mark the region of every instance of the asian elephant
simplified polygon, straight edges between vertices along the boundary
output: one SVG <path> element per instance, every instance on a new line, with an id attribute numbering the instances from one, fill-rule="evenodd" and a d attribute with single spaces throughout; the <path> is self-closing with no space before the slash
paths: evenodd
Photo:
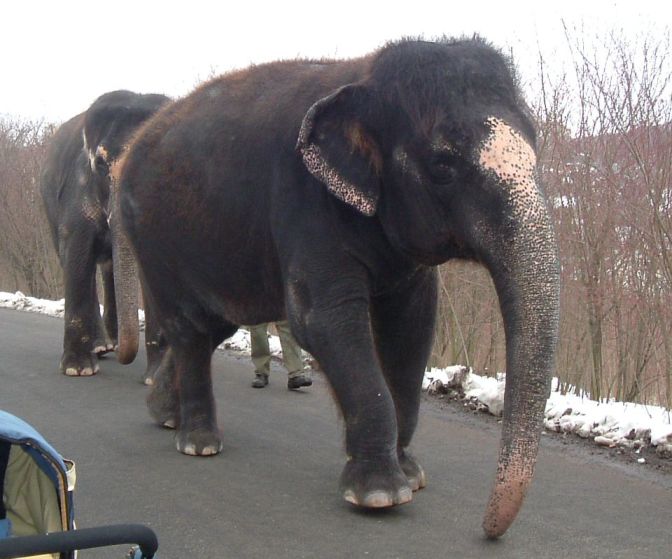
<path id="1" fill-rule="evenodd" d="M 113 350 L 117 342 L 117 313 L 113 277 L 111 233 L 109 228 L 110 190 L 111 172 L 134 131 L 163 105 L 168 101 L 167 97 L 157 94 L 143 95 L 127 91 L 113 91 L 100 96 L 87 110 L 64 123 L 57 131 L 50 146 L 41 177 L 41 192 L 54 243 L 64 273 L 65 295 L 65 320 L 63 354 L 60 363 L 60 371 L 69 376 L 90 376 L 98 371 L 97 357 Z M 160 360 L 157 338 L 148 324 L 148 362 L 147 379 Z M 101 320 L 96 283 L 96 265 L 100 267 L 104 293 L 104 324 Z"/>
<path id="2" fill-rule="evenodd" d="M 413 491 L 426 485 L 423 469 L 407 450 L 417 424 L 422 379 L 432 344 L 437 298 L 435 266 L 456 257 L 479 262 L 490 271 L 499 297 L 507 341 L 507 378 L 502 440 L 495 483 L 483 524 L 489 538 L 502 535 L 516 516 L 532 478 L 554 361 L 559 309 L 559 267 L 554 232 L 538 178 L 534 127 L 507 60 L 483 39 L 468 40 L 401 40 L 362 58 L 340 61 L 285 61 L 255 66 L 209 81 L 187 97 L 163 109 L 136 138 L 121 165 L 120 194 L 122 226 L 135 252 L 174 359 L 150 399 L 150 411 L 158 418 L 173 414 L 178 449 L 186 454 L 211 455 L 221 450 L 211 383 L 211 355 L 217 344 L 241 325 L 288 319 L 297 341 L 320 362 L 340 406 L 345 424 L 347 461 L 339 483 L 344 500 L 363 507 L 386 507 L 411 501 Z M 133 278 L 132 260 L 122 260 L 119 272 Z M 132 340 L 138 326 L 121 324 Z"/>

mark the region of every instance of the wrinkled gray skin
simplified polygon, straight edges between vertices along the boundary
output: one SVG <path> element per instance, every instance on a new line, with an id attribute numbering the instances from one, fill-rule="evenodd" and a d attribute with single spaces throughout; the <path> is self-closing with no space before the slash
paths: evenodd
<path id="1" fill-rule="evenodd" d="M 99 371 L 98 357 L 113 350 L 117 343 L 117 312 L 110 229 L 111 186 L 115 167 L 133 133 L 169 99 L 162 95 L 143 95 L 127 91 L 114 91 L 100 96 L 87 110 L 63 124 L 56 133 L 51 143 L 41 177 L 41 192 L 55 247 L 64 273 L 65 295 L 64 338 L 60 369 L 66 376 L 90 376 Z M 159 365 L 158 332 L 150 325 L 146 333 L 148 344 L 148 367 L 144 377 L 145 382 L 152 378 L 154 369 Z M 96 282 L 97 265 L 103 278 L 104 316 L 101 321 Z M 137 280 L 131 287 L 137 290 Z"/>
<path id="2" fill-rule="evenodd" d="M 425 483 L 423 468 L 407 451 L 417 423 L 422 377 L 431 348 L 437 297 L 435 265 L 456 257 L 481 263 L 489 270 L 497 290 L 506 331 L 507 375 L 501 447 L 496 480 L 483 525 L 489 538 L 503 534 L 515 518 L 532 479 L 557 339 L 559 271 L 554 233 L 537 176 L 534 127 L 504 58 L 479 39 L 441 42 L 401 41 L 364 58 L 345 61 L 287 61 L 252 67 L 214 80 L 160 113 L 131 146 L 120 179 L 121 214 L 170 347 L 171 362 L 162 371 L 149 402 L 152 414 L 161 422 L 177 426 L 177 448 L 186 454 L 213 455 L 221 449 L 210 376 L 211 353 L 220 341 L 234 333 L 238 325 L 289 319 L 296 340 L 316 357 L 329 380 L 345 420 L 347 461 L 340 480 L 345 500 L 362 507 L 385 507 L 408 502 Z M 132 260 L 122 259 L 120 268 L 131 268 Z"/>

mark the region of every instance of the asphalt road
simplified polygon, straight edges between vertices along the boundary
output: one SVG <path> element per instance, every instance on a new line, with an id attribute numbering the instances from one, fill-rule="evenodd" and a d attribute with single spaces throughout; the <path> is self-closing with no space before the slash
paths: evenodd
<path id="1" fill-rule="evenodd" d="M 542 446 L 535 481 L 516 523 L 499 542 L 484 539 L 480 525 L 494 474 L 499 433 L 497 424 L 424 402 L 413 449 L 427 471 L 428 487 L 416 494 L 412 503 L 387 511 L 372 513 L 357 511 L 337 496 L 337 480 L 344 462 L 341 421 L 323 376 L 317 375 L 313 387 L 297 392 L 287 392 L 285 370 L 275 364 L 270 385 L 262 391 L 249 388 L 253 370 L 247 358 L 217 351 L 214 362 L 215 390 L 224 451 L 214 458 L 185 457 L 175 450 L 172 432 L 152 425 L 143 403 L 147 389 L 138 382 L 144 366 L 144 358 L 125 368 L 109 358 L 102 361 L 100 373 L 94 378 L 68 379 L 57 372 L 62 336 L 62 320 L 0 308 L 0 407 L 31 422 L 61 453 L 77 462 L 76 516 L 79 527 L 126 522 L 146 523 L 158 533 L 160 558 L 437 558 L 667 558 L 672 556 L 672 481 L 669 476 L 642 475 L 636 470 L 546 440 Z M 122 557 L 125 547 L 82 552 L 79 557 Z"/>

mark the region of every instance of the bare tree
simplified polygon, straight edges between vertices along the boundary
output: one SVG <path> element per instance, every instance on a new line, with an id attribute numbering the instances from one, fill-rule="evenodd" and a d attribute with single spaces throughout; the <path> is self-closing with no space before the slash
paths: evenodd
<path id="1" fill-rule="evenodd" d="M 592 51 L 568 34 L 567 39 L 574 60 L 571 73 L 552 77 L 540 56 L 541 95 L 535 107 L 541 127 L 543 177 L 547 185 L 556 218 L 563 270 L 563 310 L 559 365 L 562 380 L 598 398 L 614 398 L 670 404 L 670 286 L 669 264 L 670 232 L 670 168 L 672 156 L 669 49 L 669 32 L 664 38 L 645 38 L 635 45 L 612 33 L 600 47 Z"/>
<path id="2" fill-rule="evenodd" d="M 47 144 L 55 128 L 44 123 L 13 120 L 0 120 L 0 290 L 22 290 L 34 296 L 56 298 L 61 294 L 61 273 L 50 235 L 39 192 L 39 181 L 40 169 L 45 156 Z"/>

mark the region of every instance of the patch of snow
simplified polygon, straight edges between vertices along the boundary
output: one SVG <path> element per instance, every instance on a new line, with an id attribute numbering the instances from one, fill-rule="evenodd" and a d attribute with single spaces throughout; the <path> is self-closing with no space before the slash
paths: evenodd
<path id="1" fill-rule="evenodd" d="M 423 381 L 422 388 L 431 392 L 437 392 L 444 387 L 450 387 L 462 385 L 464 381 L 464 376 L 470 372 L 466 367 L 460 366 L 452 366 L 444 369 L 432 368 L 426 372 Z"/>
<path id="2" fill-rule="evenodd" d="M 564 395 L 557 391 L 558 380 L 554 378 L 552 391 L 546 405 L 544 426 L 547 430 L 563 433 L 572 433 L 584 438 L 592 438 L 596 444 L 609 447 L 641 448 L 650 445 L 657 448 L 659 454 L 672 453 L 672 412 L 661 407 L 613 401 L 607 402 L 597 402 L 584 397 L 568 394 Z M 503 409 L 505 375 L 501 373 L 495 378 L 478 376 L 464 366 L 452 366 L 445 369 L 432 369 L 425 374 L 423 388 L 430 392 L 455 391 L 464 399 L 477 405 L 473 408 L 483 410 L 500 417 Z"/>
<path id="3" fill-rule="evenodd" d="M 251 352 L 250 332 L 242 328 L 240 328 L 232 337 L 224 341 L 218 348 L 219 350 L 230 349 L 247 353 Z"/>
<path id="4" fill-rule="evenodd" d="M 547 403 L 544 425 L 547 429 L 559 432 L 574 433 L 585 438 L 592 437 L 597 444 L 608 446 L 618 446 L 630 448 L 637 448 L 649 445 L 657 447 L 661 450 L 672 450 L 672 435 L 671 412 L 661 407 L 613 401 L 599 402 L 572 395 L 564 395 L 553 391 Z"/>
<path id="5" fill-rule="evenodd" d="M 57 301 L 44 300 L 26 296 L 19 291 L 15 293 L 0 292 L 0 307 L 9 308 L 48 315 L 50 316 L 62 318 L 64 314 L 64 299 Z"/>
<path id="6" fill-rule="evenodd" d="M 499 375 L 495 378 L 481 376 L 474 374 L 471 369 L 461 365 L 457 365 L 442 369 L 433 368 L 426 372 L 423 382 L 423 388 L 431 393 L 453 390 L 458 392 L 461 398 L 476 403 L 478 408 L 500 417 L 503 410 L 503 402 L 505 385 L 503 376 Z"/>
<path id="7" fill-rule="evenodd" d="M 0 308 L 6 308 L 42 314 L 58 318 L 64 318 L 64 299 L 53 301 L 35 298 L 24 295 L 22 292 L 18 291 L 14 293 L 0 292 Z M 145 319 L 144 312 L 141 308 L 138 312 L 141 329 L 143 328 Z M 104 309 L 101 304 L 100 309 L 101 315 Z"/>

